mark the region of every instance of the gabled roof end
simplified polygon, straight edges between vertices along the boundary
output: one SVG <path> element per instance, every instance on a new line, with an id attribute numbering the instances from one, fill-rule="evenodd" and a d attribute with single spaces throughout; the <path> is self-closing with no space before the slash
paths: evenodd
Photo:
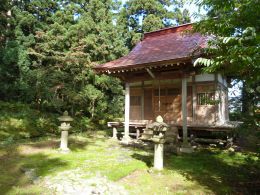
<path id="1" fill-rule="evenodd" d="M 180 32 L 187 31 L 192 29 L 192 25 L 195 23 L 188 23 L 186 24 L 180 25 L 178 26 L 165 28 L 150 32 L 148 32 L 144 33 L 144 38 L 142 39 L 150 38 L 148 37 L 153 37 L 167 34 L 171 33 Z"/>

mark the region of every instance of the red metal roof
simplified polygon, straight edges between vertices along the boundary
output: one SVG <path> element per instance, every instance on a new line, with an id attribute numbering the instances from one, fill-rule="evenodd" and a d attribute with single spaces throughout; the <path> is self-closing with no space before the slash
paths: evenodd
<path id="1" fill-rule="evenodd" d="M 170 62 L 168 61 L 182 62 L 183 60 L 192 59 L 193 52 L 205 47 L 208 37 L 202 35 L 198 33 L 188 33 L 187 31 L 192 29 L 192 24 L 187 24 L 176 27 L 167 28 L 147 33 L 144 34 L 144 39 L 137 44 L 129 54 L 116 60 L 112 61 L 96 66 L 95 69 L 99 71 L 109 71 L 129 69 L 141 67 L 148 67 L 155 64 L 159 62 Z"/>

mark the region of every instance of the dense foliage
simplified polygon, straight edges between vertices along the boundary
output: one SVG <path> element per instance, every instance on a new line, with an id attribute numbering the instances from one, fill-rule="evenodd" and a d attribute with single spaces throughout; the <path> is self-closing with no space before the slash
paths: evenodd
<path id="1" fill-rule="evenodd" d="M 214 39 L 209 43 L 213 46 L 208 48 L 208 55 L 213 56 L 212 60 L 206 60 L 207 71 L 215 72 L 216 71 L 221 71 L 228 75 L 239 76 L 243 79 L 250 81 L 260 80 L 259 52 L 260 36 L 259 34 L 260 30 L 260 21 L 259 19 L 260 15 L 259 6 L 254 6 L 259 4 L 259 0 L 237 0 L 225 1 L 206 0 L 202 1 L 198 1 L 198 5 L 204 7 L 207 11 L 207 17 L 198 24 L 198 30 L 204 33 L 214 35 Z"/>
<path id="2" fill-rule="evenodd" d="M 206 0 L 199 1 L 195 0 L 198 6 L 206 10 L 207 14 L 203 20 L 199 22 L 195 29 L 206 34 L 212 35 L 212 39 L 209 43 L 207 50 L 206 48 L 207 55 L 203 58 L 196 59 L 195 65 L 201 64 L 205 66 L 204 70 L 208 72 L 220 72 L 231 78 L 235 78 L 234 83 L 242 83 L 241 88 L 242 92 L 240 97 L 233 98 L 232 101 L 235 102 L 235 106 L 242 104 L 242 110 L 238 109 L 232 109 L 234 113 L 233 114 L 235 120 L 241 120 L 245 123 L 241 126 L 241 130 L 243 137 L 249 136 L 247 137 L 254 146 L 257 147 L 257 141 L 259 145 L 260 136 L 259 132 L 260 126 L 260 114 L 259 110 L 260 100 L 260 19 L 259 0 L 232 0 L 228 1 Z"/>
<path id="3" fill-rule="evenodd" d="M 184 11 L 185 18 L 180 10 L 181 3 L 174 1 L 162 1 L 156 0 L 139 2 L 133 1 L 127 1 L 123 6 L 119 1 L 107 0 L 72 0 L 68 1 L 52 0 L 41 1 L 37 0 L 15 0 L 11 1 L 3 0 L 0 5 L 0 100 L 27 103 L 37 110 L 58 113 L 68 110 L 72 115 L 82 119 L 86 126 L 91 122 L 104 124 L 105 120 L 121 116 L 123 109 L 123 88 L 119 80 L 103 75 L 98 75 L 91 69 L 94 65 L 113 60 L 126 54 L 136 41 L 140 39 L 143 32 L 157 29 L 169 25 L 174 21 L 178 24 L 189 20 L 188 11 Z M 168 10 L 171 4 L 175 10 Z"/>
<path id="4" fill-rule="evenodd" d="M 5 144 L 12 143 L 14 140 L 41 136 L 51 134 L 58 133 L 58 123 L 57 119 L 58 115 L 44 112 L 41 112 L 38 110 L 30 108 L 29 105 L 24 104 L 20 103 L 16 103 L 4 102 L 0 101 L 0 143 Z"/>
<path id="5" fill-rule="evenodd" d="M 195 1 L 199 6 L 204 8 L 207 12 L 206 18 L 197 24 L 197 30 L 205 34 L 214 35 L 214 38 L 209 42 L 209 46 L 207 49 L 208 58 L 199 58 L 196 62 L 196 64 L 202 64 L 206 66 L 204 69 L 208 72 L 221 72 L 231 77 L 240 79 L 240 80 L 244 81 L 244 89 L 243 93 L 245 101 L 244 102 L 244 111 L 252 113 L 254 109 L 252 106 L 256 106 L 259 101 L 259 96 L 260 90 L 259 86 L 260 82 L 260 33 L 260 15 L 259 6 L 259 0 L 236 0 L 226 1 L 205 0 L 201 1 Z M 249 100 L 251 105 L 251 109 L 249 104 L 245 105 Z"/>
<path id="6" fill-rule="evenodd" d="M 139 41 L 143 33 L 160 29 L 164 27 L 180 24 L 186 23 L 190 22 L 190 15 L 188 9 L 183 9 L 184 1 L 172 0 L 164 0 L 162 1 L 158 0 L 128 0 L 123 7 L 121 11 L 118 19 L 120 24 L 121 24 L 124 31 L 124 35 L 128 45 L 131 49 L 135 45 L 137 41 Z"/>

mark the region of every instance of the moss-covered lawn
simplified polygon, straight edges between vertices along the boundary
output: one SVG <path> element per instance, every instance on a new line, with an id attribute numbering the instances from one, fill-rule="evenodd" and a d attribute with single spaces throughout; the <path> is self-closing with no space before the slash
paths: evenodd
<path id="1" fill-rule="evenodd" d="M 62 154 L 57 151 L 59 144 L 59 140 L 54 138 L 45 138 L 36 141 L 4 145 L 0 146 L 0 194 L 53 194 L 37 184 L 33 184 L 24 174 L 24 170 L 35 169 L 36 175 L 42 177 L 51 176 L 63 171 L 79 169 L 84 173 L 86 178 L 95 176 L 97 174 L 105 176 L 109 179 L 123 186 L 132 194 L 221 194 L 246 193 L 250 194 L 259 192 L 259 180 L 260 173 L 259 156 L 254 153 L 247 154 L 239 153 L 231 153 L 227 151 L 219 150 L 202 150 L 198 151 L 193 154 L 177 156 L 172 154 L 165 157 L 165 169 L 161 172 L 154 171 L 151 169 L 153 161 L 152 151 L 145 151 L 140 149 L 122 146 L 110 139 L 102 132 L 84 134 L 70 137 L 70 147 L 72 151 L 68 154 Z"/>

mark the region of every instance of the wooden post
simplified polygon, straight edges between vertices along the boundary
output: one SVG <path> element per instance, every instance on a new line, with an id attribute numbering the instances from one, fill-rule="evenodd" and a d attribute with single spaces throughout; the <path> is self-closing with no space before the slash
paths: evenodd
<path id="1" fill-rule="evenodd" d="M 141 119 L 144 120 L 144 81 L 142 81 L 141 96 Z"/>
<path id="2" fill-rule="evenodd" d="M 229 89 L 225 88 L 225 103 L 224 101 L 225 107 L 225 121 L 229 121 L 229 115 L 228 100 L 228 90 Z"/>
<path id="3" fill-rule="evenodd" d="M 183 145 L 186 146 L 188 145 L 187 128 L 187 78 L 184 76 L 182 79 L 182 118 L 183 134 Z"/>
<path id="4" fill-rule="evenodd" d="M 182 118 L 183 136 L 183 143 L 181 147 L 180 148 L 180 152 L 185 153 L 189 153 L 193 152 L 193 149 L 190 144 L 189 146 L 188 139 L 187 122 L 187 78 L 184 74 L 184 77 L 182 79 Z"/>
<path id="5" fill-rule="evenodd" d="M 215 91 L 214 95 L 214 99 L 215 101 L 218 96 L 218 76 L 216 72 L 214 75 L 214 91 Z M 214 122 L 215 124 L 220 120 L 219 116 L 220 112 L 220 106 L 219 104 L 214 106 L 215 108 L 214 118 L 215 118 Z"/>
<path id="6" fill-rule="evenodd" d="M 124 135 L 122 141 L 127 144 L 130 140 L 129 133 L 129 129 L 130 113 L 130 85 L 129 83 L 125 83 L 125 118 L 124 131 Z"/>
<path id="7" fill-rule="evenodd" d="M 196 86 L 195 81 L 195 76 L 196 75 L 192 76 L 192 121 L 194 124 L 196 120 L 196 116 L 197 100 Z"/>
<path id="8" fill-rule="evenodd" d="M 161 96 L 161 91 L 160 80 L 158 80 L 159 86 L 158 92 L 159 94 L 158 93 L 159 99 L 158 100 L 159 112 L 161 112 L 161 98 L 160 100 Z"/>
<path id="9" fill-rule="evenodd" d="M 218 120 L 219 118 L 218 122 L 221 124 L 223 124 L 225 120 L 224 115 L 225 117 L 224 108 L 224 101 L 223 103 L 224 95 L 224 89 L 222 85 L 221 87 L 221 83 L 218 88 L 219 88 L 218 91 L 219 95 L 218 93 L 218 98 L 216 98 L 220 100 L 219 104 L 218 108 L 219 106 L 219 116 Z"/>

